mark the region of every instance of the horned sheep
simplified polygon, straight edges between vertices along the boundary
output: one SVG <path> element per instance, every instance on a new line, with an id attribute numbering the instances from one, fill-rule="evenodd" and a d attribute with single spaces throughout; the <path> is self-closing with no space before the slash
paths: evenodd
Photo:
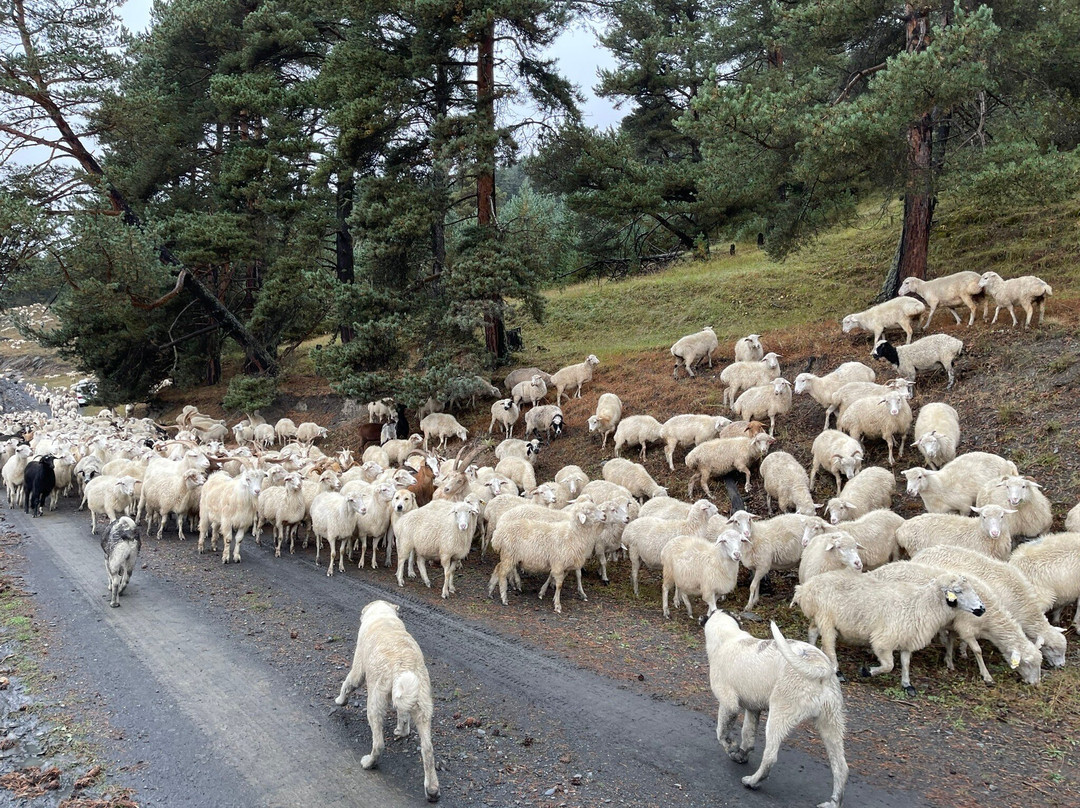
<path id="1" fill-rule="evenodd" d="M 849 333 L 857 328 L 873 332 L 873 341 L 876 345 L 882 338 L 883 333 L 889 328 L 898 328 L 903 330 L 907 337 L 907 343 L 911 342 L 914 324 L 926 310 L 926 305 L 920 301 L 907 297 L 896 297 L 863 311 L 845 316 L 842 321 L 842 333 Z"/>
<path id="2" fill-rule="evenodd" d="M 670 351 L 675 360 L 674 377 L 678 379 L 678 371 L 680 364 L 684 366 L 689 376 L 694 377 L 693 365 L 706 358 L 711 369 L 712 367 L 712 353 L 718 346 L 718 341 L 712 326 L 706 326 L 702 331 L 682 337 L 673 344 Z"/>

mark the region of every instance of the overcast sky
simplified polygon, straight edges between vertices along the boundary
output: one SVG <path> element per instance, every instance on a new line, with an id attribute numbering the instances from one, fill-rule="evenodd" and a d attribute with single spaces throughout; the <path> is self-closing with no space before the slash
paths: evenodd
<path id="1" fill-rule="evenodd" d="M 581 89 L 586 98 L 583 108 L 584 123 L 601 128 L 606 128 L 617 124 L 624 112 L 615 109 L 608 100 L 596 98 L 591 89 L 597 83 L 597 69 L 614 67 L 610 53 L 597 44 L 595 32 L 584 24 L 578 24 L 558 39 L 550 52 L 558 62 L 561 72 Z M 152 0 L 129 0 L 120 8 L 120 14 L 126 25 L 133 31 L 142 31 L 149 23 Z"/>

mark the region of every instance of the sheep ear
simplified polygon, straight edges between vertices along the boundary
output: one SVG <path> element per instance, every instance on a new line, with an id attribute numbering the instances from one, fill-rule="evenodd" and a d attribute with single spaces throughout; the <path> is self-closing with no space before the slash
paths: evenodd
<path id="1" fill-rule="evenodd" d="M 970 510 L 975 513 L 981 515 L 982 511 L 983 511 L 983 507 L 981 507 L 971 506 Z"/>
<path id="2" fill-rule="evenodd" d="M 1043 647 L 1045 643 L 1045 639 L 1042 637 L 1038 637 L 1034 644 L 1036 649 L 1039 650 Z"/>
<path id="3" fill-rule="evenodd" d="M 583 512 L 577 515 L 578 520 L 581 524 L 585 524 L 587 518 L 586 514 Z"/>
<path id="4" fill-rule="evenodd" d="M 1042 487 L 1035 479 L 1030 476 L 1025 476 L 1022 478 L 1029 482 L 1037 488 L 1041 489 Z"/>
<path id="5" fill-rule="evenodd" d="M 864 550 L 868 548 L 865 546 L 860 543 L 856 542 L 856 548 Z"/>
<path id="6" fill-rule="evenodd" d="M 824 503 L 814 503 L 813 506 L 815 510 L 816 510 L 820 509 L 824 507 Z"/>
<path id="7" fill-rule="evenodd" d="M 1020 664 L 1021 660 L 1021 656 L 1019 652 L 1014 649 L 1010 655 L 1009 662 L 1010 668 L 1014 670 L 1018 668 Z"/>
<path id="8" fill-rule="evenodd" d="M 830 551 L 836 547 L 836 543 L 835 541 L 831 541 L 825 546 L 825 551 Z"/>
<path id="9" fill-rule="evenodd" d="M 1018 512 L 1018 509 L 1004 509 L 1005 514 L 1013 514 Z"/>

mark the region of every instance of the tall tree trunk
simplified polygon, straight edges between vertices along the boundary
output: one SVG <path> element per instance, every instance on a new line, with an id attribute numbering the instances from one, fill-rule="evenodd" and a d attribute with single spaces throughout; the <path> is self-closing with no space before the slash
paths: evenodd
<path id="1" fill-rule="evenodd" d="M 352 213 L 355 188 L 355 178 L 351 169 L 345 169 L 339 173 L 336 189 L 336 211 L 335 256 L 336 275 L 339 282 L 351 285 L 355 279 L 355 265 L 354 244 L 348 220 Z M 339 328 L 339 335 L 342 343 L 347 344 L 355 338 L 355 331 L 351 326 L 343 322 Z"/>
<path id="2" fill-rule="evenodd" d="M 495 26 L 494 19 L 490 19 L 481 32 L 478 47 L 477 70 L 477 105 L 484 132 L 481 136 L 481 153 L 478 157 L 477 196 L 477 217 L 480 227 L 493 227 L 495 223 L 496 202 L 495 193 L 495 104 L 494 58 Z M 484 328 L 486 349 L 496 358 L 505 357 L 508 353 L 504 323 L 500 312 L 502 299 L 496 294 L 493 298 L 494 309 L 486 314 Z"/>
<path id="3" fill-rule="evenodd" d="M 895 297 L 904 279 L 910 277 L 925 279 L 931 226 L 937 201 L 935 192 L 933 135 L 935 126 L 934 113 L 932 108 L 920 116 L 909 127 L 907 137 L 907 177 L 904 200 L 904 213 L 902 229 L 893 262 L 877 300 L 884 300 Z M 907 3 L 905 7 L 906 23 L 906 51 L 911 52 L 923 52 L 929 44 L 929 9 Z"/>
<path id="4" fill-rule="evenodd" d="M 448 192 L 451 184 L 450 175 L 442 154 L 436 148 L 432 169 L 432 192 L 438 203 L 431 227 L 432 275 L 437 279 L 433 284 L 433 294 L 440 291 L 441 277 L 446 267 L 446 216 L 449 205 Z M 451 104 L 451 87 L 445 62 L 451 59 L 447 53 L 436 67 L 436 76 L 433 90 L 436 118 L 437 122 L 444 120 L 449 113 Z"/>

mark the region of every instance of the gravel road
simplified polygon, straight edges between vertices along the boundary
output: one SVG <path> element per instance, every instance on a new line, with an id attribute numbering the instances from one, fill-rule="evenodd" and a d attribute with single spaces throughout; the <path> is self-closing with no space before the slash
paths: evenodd
<path id="1" fill-rule="evenodd" d="M 330 579 L 305 556 L 275 559 L 266 547 L 246 546 L 243 564 L 221 568 L 214 555 L 197 557 L 193 542 L 150 541 L 120 609 L 108 609 L 100 548 L 88 529 L 88 519 L 68 501 L 36 521 L 8 510 L 6 520 L 27 538 L 16 548 L 28 559 L 26 582 L 56 635 L 51 662 L 98 705 L 109 727 L 106 753 L 121 767 L 141 806 L 421 805 L 422 773 L 414 741 L 390 743 L 377 771 L 363 772 L 358 762 L 370 742 L 362 705 L 335 711 L 330 698 L 348 661 L 338 657 L 335 671 L 320 671 L 322 691 L 295 661 L 282 662 L 276 641 L 231 619 L 245 595 L 273 590 L 275 606 L 295 615 L 304 632 L 343 636 L 337 655 L 351 658 L 357 616 L 364 603 L 380 596 L 401 604 L 401 615 L 426 653 L 437 695 L 435 744 L 445 805 L 569 804 L 782 806 L 817 803 L 830 793 L 829 773 L 823 760 L 786 748 L 770 778 L 757 793 L 743 789 L 737 779 L 749 770 L 727 761 L 715 740 L 715 718 L 627 691 L 620 684 L 572 666 L 475 623 L 451 616 L 401 592 L 346 575 Z M 912 794 L 883 792 L 851 779 L 847 804 L 863 806 L 915 806 L 922 802 Z M 447 713 L 501 715 L 511 719 L 502 739 L 459 726 Z M 552 795 L 545 795 L 546 773 L 533 777 L 541 766 L 551 766 Z M 555 754 L 573 763 L 560 774 Z M 178 569 L 179 561 L 199 572 L 188 576 Z M 306 655 L 308 667 L 324 664 Z"/>

